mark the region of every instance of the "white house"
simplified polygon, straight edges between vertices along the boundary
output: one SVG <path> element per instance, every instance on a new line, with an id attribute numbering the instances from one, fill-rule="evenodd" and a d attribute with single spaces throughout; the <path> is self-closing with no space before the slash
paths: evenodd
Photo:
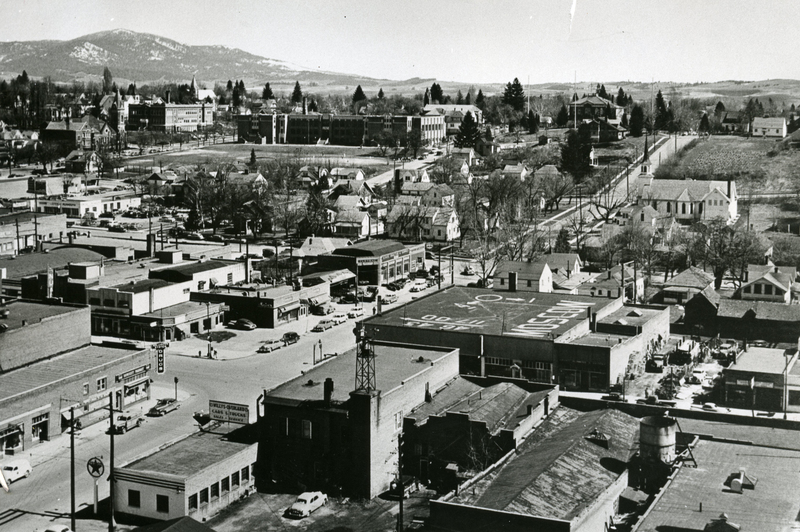
<path id="1" fill-rule="evenodd" d="M 651 177 L 641 177 L 638 192 L 638 204 L 642 206 L 649 205 L 658 211 L 660 215 L 673 215 L 677 221 L 684 223 L 690 223 L 696 220 L 710 220 L 719 218 L 731 223 L 738 217 L 738 200 L 735 181 L 705 181 L 664 179 L 658 180 Z"/>
<path id="2" fill-rule="evenodd" d="M 761 118 L 757 117 L 753 119 L 752 126 L 753 135 L 755 136 L 781 138 L 787 137 L 787 126 L 785 118 L 781 117 L 767 118 Z"/>

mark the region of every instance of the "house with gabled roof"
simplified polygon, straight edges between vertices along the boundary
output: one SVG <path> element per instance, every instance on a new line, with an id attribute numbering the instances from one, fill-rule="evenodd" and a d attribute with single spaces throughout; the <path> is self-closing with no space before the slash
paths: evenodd
<path id="1" fill-rule="evenodd" d="M 610 121 L 620 121 L 625 109 L 595 94 L 591 94 L 569 103 L 569 116 L 570 120 L 576 119 L 579 123 L 583 120 L 593 120 L 597 118 L 604 118 Z"/>
<path id="2" fill-rule="evenodd" d="M 497 291 L 521 292 L 537 292 L 548 293 L 553 292 L 553 273 L 546 262 L 509 261 L 505 261 L 496 267 L 494 275 L 493 289 Z"/>
<path id="3" fill-rule="evenodd" d="M 329 198 L 334 201 L 339 197 L 343 195 L 353 195 L 362 197 L 365 203 L 371 204 L 375 195 L 374 189 L 370 183 L 364 180 L 339 179 L 332 188 Z"/>
<path id="4" fill-rule="evenodd" d="M 416 240 L 453 241 L 461 237 L 459 219 L 454 209 L 449 207 L 439 207 L 420 204 L 396 203 L 387 216 L 387 233 L 393 238 L 410 238 Z"/>
<path id="5" fill-rule="evenodd" d="M 524 182 L 526 177 L 529 175 L 530 171 L 525 165 L 524 163 L 519 163 L 515 164 L 506 164 L 501 171 L 502 175 L 505 177 L 513 177 L 520 180 L 520 182 Z"/>
<path id="6" fill-rule="evenodd" d="M 336 213 L 333 222 L 333 232 L 336 237 L 357 240 L 373 237 L 383 234 L 385 230 L 383 222 L 380 218 L 371 216 L 370 213 L 359 209 L 343 209 Z"/>
<path id="7" fill-rule="evenodd" d="M 637 203 L 642 206 L 649 205 L 658 211 L 660 215 L 672 215 L 678 222 L 688 224 L 698 220 L 706 220 L 721 219 L 729 223 L 734 222 L 738 217 L 738 197 L 735 181 L 706 181 L 670 179 L 656 179 L 652 177 L 642 177 L 637 192 Z"/>
<path id="8" fill-rule="evenodd" d="M 780 138 L 786 137 L 787 133 L 787 128 L 786 119 L 782 117 L 765 118 L 759 117 L 755 117 L 752 122 L 752 131 L 753 136 Z"/>
<path id="9" fill-rule="evenodd" d="M 94 151 L 74 150 L 65 157 L 65 171 L 71 173 L 96 173 L 101 168 L 102 164 L 101 157 Z"/>
<path id="10" fill-rule="evenodd" d="M 336 180 L 340 179 L 357 180 L 364 180 L 365 176 L 364 172 L 359 168 L 355 168 L 337 167 L 331 169 L 329 175 Z"/>
<path id="11" fill-rule="evenodd" d="M 751 271 L 748 267 L 748 279 L 739 289 L 736 294 L 740 299 L 747 300 L 766 301 L 789 304 L 792 300 L 794 290 L 796 300 L 798 290 L 796 268 L 790 267 L 785 268 L 772 265 L 769 269 L 755 268 Z"/>
<path id="12" fill-rule="evenodd" d="M 694 266 L 691 266 L 666 282 L 662 292 L 663 302 L 670 304 L 677 304 L 681 305 L 685 304 L 697 294 L 703 291 L 710 286 L 713 288 L 714 280 L 714 275 Z"/>

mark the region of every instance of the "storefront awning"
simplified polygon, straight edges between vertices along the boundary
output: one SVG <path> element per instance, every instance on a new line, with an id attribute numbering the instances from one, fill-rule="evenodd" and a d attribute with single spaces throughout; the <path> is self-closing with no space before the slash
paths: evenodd
<path id="1" fill-rule="evenodd" d="M 279 314 L 285 314 L 297 309 L 301 308 L 301 304 L 299 301 L 295 301 L 278 308 Z"/>
<path id="2" fill-rule="evenodd" d="M 308 306 L 319 306 L 330 302 L 330 296 L 325 295 L 323 296 L 318 296 L 306 299 Z"/>

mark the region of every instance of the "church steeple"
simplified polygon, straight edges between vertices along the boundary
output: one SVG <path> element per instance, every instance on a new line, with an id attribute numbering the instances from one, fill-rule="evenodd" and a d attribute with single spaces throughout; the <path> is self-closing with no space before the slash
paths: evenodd
<path id="1" fill-rule="evenodd" d="M 195 100 L 199 99 L 199 89 L 196 82 L 195 75 L 193 74 L 192 80 L 190 86 L 190 88 L 192 96 Z"/>

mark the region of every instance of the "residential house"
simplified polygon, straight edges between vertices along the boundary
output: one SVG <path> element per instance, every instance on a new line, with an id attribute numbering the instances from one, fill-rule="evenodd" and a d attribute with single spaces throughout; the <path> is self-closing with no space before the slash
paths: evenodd
<path id="1" fill-rule="evenodd" d="M 231 185 L 244 187 L 256 193 L 265 192 L 269 189 L 269 183 L 259 171 L 255 173 L 233 174 L 228 175 L 228 181 Z"/>
<path id="2" fill-rule="evenodd" d="M 483 114 L 480 108 L 473 105 L 455 104 L 441 104 L 433 103 L 425 106 L 423 112 L 427 114 L 436 113 L 443 116 L 446 127 L 446 135 L 451 136 L 456 135 L 458 132 L 464 117 L 468 112 L 472 114 L 473 118 L 478 125 L 483 124 Z"/>
<path id="3" fill-rule="evenodd" d="M 594 120 L 598 118 L 602 118 L 615 123 L 621 120 L 624 113 L 624 108 L 594 94 L 591 94 L 569 103 L 569 114 L 570 120 L 577 120 L 579 123 L 584 120 Z"/>
<path id="4" fill-rule="evenodd" d="M 351 168 L 337 167 L 331 169 L 329 175 L 336 181 L 344 179 L 345 180 L 354 180 L 359 181 L 365 179 L 365 175 L 363 171 L 359 168 Z"/>
<path id="5" fill-rule="evenodd" d="M 515 164 L 506 164 L 503 168 L 501 172 L 504 177 L 512 177 L 517 179 L 521 182 L 525 181 L 526 176 L 528 176 L 530 172 L 524 163 L 517 163 Z"/>
<path id="6" fill-rule="evenodd" d="M 547 263 L 551 271 L 555 274 L 570 276 L 579 274 L 583 265 L 582 261 L 577 253 L 550 253 L 539 257 L 533 262 L 540 262 Z"/>
<path id="7" fill-rule="evenodd" d="M 395 169 L 395 182 L 400 184 L 409 182 L 414 183 L 425 182 L 430 182 L 430 178 L 425 168 L 420 170 L 412 169 Z"/>
<path id="8" fill-rule="evenodd" d="M 720 114 L 718 118 L 719 120 L 720 126 L 725 133 L 734 133 L 738 134 L 747 133 L 751 124 L 742 122 L 740 113 L 737 111 L 728 111 Z"/>
<path id="9" fill-rule="evenodd" d="M 421 203 L 399 203 L 394 205 L 387 217 L 387 232 L 392 238 L 417 240 L 454 241 L 461 236 L 458 216 L 452 207 L 428 206 Z"/>
<path id="10" fill-rule="evenodd" d="M 723 336 L 748 340 L 759 339 L 794 343 L 798 342 L 798 330 L 800 330 L 800 305 L 788 305 L 782 302 L 778 303 L 764 301 L 725 299 L 720 299 L 716 317 L 716 331 Z"/>
<path id="11" fill-rule="evenodd" d="M 339 179 L 335 184 L 328 197 L 333 201 L 343 195 L 352 195 L 362 197 L 364 204 L 371 204 L 375 195 L 375 191 L 368 181 L 364 180 Z"/>
<path id="12" fill-rule="evenodd" d="M 316 187 L 324 191 L 330 189 L 333 185 L 334 179 L 328 175 L 328 171 L 325 167 L 309 166 L 304 166 L 299 170 L 297 178 L 306 188 Z"/>
<path id="13" fill-rule="evenodd" d="M 644 295 L 645 288 L 644 277 L 641 272 L 637 272 L 629 263 L 618 264 L 607 270 L 594 275 L 589 279 L 579 285 L 575 293 L 586 296 L 616 298 L 624 295 L 626 300 L 635 301 Z"/>
<path id="14" fill-rule="evenodd" d="M 766 301 L 789 304 L 793 299 L 797 299 L 800 291 L 800 285 L 796 284 L 797 272 L 796 267 L 781 267 L 767 264 L 767 269 L 759 265 L 749 265 L 748 270 L 747 281 L 738 289 L 737 294 L 740 299 L 749 300 Z"/>
<path id="15" fill-rule="evenodd" d="M 62 142 L 76 149 L 95 150 L 103 146 L 110 144 L 115 135 L 113 131 L 106 123 L 88 115 L 80 119 L 74 119 L 68 118 L 62 121 L 50 122 L 41 132 L 40 138 L 44 142 Z"/>
<path id="16" fill-rule="evenodd" d="M 711 287 L 713 291 L 714 275 L 694 266 L 691 266 L 665 282 L 662 292 L 663 303 L 684 305 L 689 301 L 697 294 Z"/>
<path id="17" fill-rule="evenodd" d="M 613 142 L 624 139 L 627 135 L 627 129 L 616 123 L 605 118 L 593 118 L 579 121 L 578 129 L 581 134 L 589 138 L 592 143 L 602 143 Z M 597 166 L 596 159 L 593 158 L 593 166 Z"/>
<path id="18" fill-rule="evenodd" d="M 541 292 L 548 293 L 553 291 L 553 279 L 552 272 L 546 262 L 505 261 L 495 268 L 493 289 L 497 291 L 522 292 Z"/>
<path id="19" fill-rule="evenodd" d="M 462 148 L 455 148 L 451 149 L 449 153 L 452 157 L 456 158 L 460 158 L 464 159 L 469 167 L 471 167 L 477 163 L 476 154 L 475 149 L 468 147 Z"/>
<path id="20" fill-rule="evenodd" d="M 658 211 L 660 215 L 672 215 L 680 223 L 689 224 L 699 220 L 721 219 L 729 223 L 733 222 L 738 219 L 738 198 L 735 181 L 705 181 L 669 179 L 658 179 L 642 176 L 637 193 L 639 206 L 649 205 Z"/>
<path id="21" fill-rule="evenodd" d="M 753 136 L 777 138 L 784 138 L 787 134 L 787 128 L 786 119 L 782 117 L 765 118 L 755 117 L 752 122 L 752 132 Z"/>
<path id="22" fill-rule="evenodd" d="M 69 153 L 65 159 L 65 171 L 69 173 L 97 173 L 102 167 L 102 160 L 96 151 L 86 151 L 79 149 Z"/>
<path id="23" fill-rule="evenodd" d="M 333 232 L 336 237 L 354 240 L 359 240 L 380 235 L 385 232 L 383 221 L 379 218 L 373 218 L 370 213 L 359 209 L 346 209 L 336 213 L 333 223 Z"/>

